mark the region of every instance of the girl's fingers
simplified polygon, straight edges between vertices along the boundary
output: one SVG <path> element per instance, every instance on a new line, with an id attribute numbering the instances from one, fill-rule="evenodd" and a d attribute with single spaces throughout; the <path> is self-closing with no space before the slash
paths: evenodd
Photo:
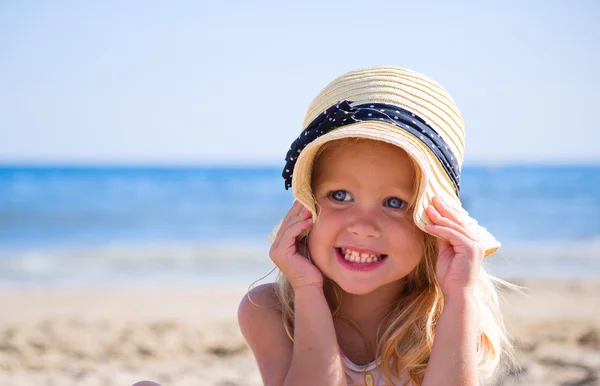
<path id="1" fill-rule="evenodd" d="M 295 200 L 292 206 L 282 221 L 278 232 L 272 245 L 278 245 L 281 239 L 282 233 L 292 224 L 305 219 L 310 213 L 299 201 Z"/>
<path id="2" fill-rule="evenodd" d="M 310 216 L 310 212 L 304 208 L 302 204 L 297 201 L 295 201 L 292 207 L 288 212 L 286 216 L 282 222 L 276 236 L 272 246 L 275 250 L 278 247 L 282 240 L 282 238 L 286 231 L 293 225 L 306 219 Z"/>
<path id="3" fill-rule="evenodd" d="M 281 245 L 285 247 L 288 246 L 295 246 L 297 237 L 306 229 L 310 228 L 312 225 L 312 218 L 307 218 L 309 219 L 304 219 L 297 222 L 291 225 L 284 231 L 282 236 Z"/>
<path id="4" fill-rule="evenodd" d="M 297 200 L 295 200 L 293 204 L 286 214 L 286 215 L 282 221 L 282 227 L 283 227 L 289 224 L 287 223 L 292 220 L 295 217 L 299 215 L 303 208 L 303 205 Z"/>
<path id="5" fill-rule="evenodd" d="M 457 213 L 448 206 L 439 196 L 435 196 L 432 200 L 433 205 L 437 211 L 442 215 L 440 216 L 447 218 L 456 223 L 462 226 L 464 226 L 463 222 L 462 222 Z"/>
<path id="6" fill-rule="evenodd" d="M 279 242 L 276 246 L 274 243 L 271 249 L 271 258 L 281 256 L 285 252 L 287 248 L 294 247 L 295 249 L 296 241 L 297 237 L 305 230 L 312 226 L 312 217 L 307 219 L 301 220 L 289 226 L 285 229 L 281 228 L 279 232 L 280 236 Z"/>
<path id="7" fill-rule="evenodd" d="M 473 235 L 460 223 L 454 222 L 449 218 L 441 216 L 443 215 L 433 206 L 429 206 L 426 208 L 426 212 L 433 225 L 443 226 L 454 230 L 462 234 L 468 238 L 473 241 L 477 241 Z"/>
<path id="8" fill-rule="evenodd" d="M 444 240 L 446 240 L 453 246 L 461 246 L 469 249 L 473 251 L 478 252 L 483 257 L 485 251 L 483 247 L 478 243 L 457 230 L 445 226 L 430 224 L 426 224 L 426 230 L 433 235 L 437 236 Z"/>

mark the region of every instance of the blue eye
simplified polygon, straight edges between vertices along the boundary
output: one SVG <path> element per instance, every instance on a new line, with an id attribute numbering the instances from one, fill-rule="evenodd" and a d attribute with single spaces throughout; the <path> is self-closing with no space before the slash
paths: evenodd
<path id="1" fill-rule="evenodd" d="M 352 200 L 352 198 L 347 191 L 343 190 L 337 190 L 330 193 L 329 192 L 329 197 L 335 201 L 347 202 Z"/>
<path id="2" fill-rule="evenodd" d="M 404 207 L 406 203 L 402 200 L 396 197 L 389 197 L 391 198 L 387 198 L 385 202 L 386 206 L 387 206 L 394 209 L 400 209 Z"/>

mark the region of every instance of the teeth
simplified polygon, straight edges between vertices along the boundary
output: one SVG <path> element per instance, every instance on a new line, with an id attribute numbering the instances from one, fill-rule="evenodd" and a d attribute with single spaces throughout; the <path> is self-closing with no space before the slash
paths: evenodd
<path id="1" fill-rule="evenodd" d="M 342 249 L 341 251 L 343 256 L 345 260 L 358 263 L 373 263 L 381 260 L 379 256 L 374 254 L 362 253 L 348 249 Z"/>

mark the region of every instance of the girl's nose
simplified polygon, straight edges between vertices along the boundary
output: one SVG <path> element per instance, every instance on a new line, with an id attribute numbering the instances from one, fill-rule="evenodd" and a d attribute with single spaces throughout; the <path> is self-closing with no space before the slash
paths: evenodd
<path id="1" fill-rule="evenodd" d="M 348 232 L 360 238 L 377 238 L 381 237 L 381 231 L 376 222 L 374 218 L 365 214 L 361 214 L 361 215 L 354 218 L 349 224 L 347 228 Z"/>

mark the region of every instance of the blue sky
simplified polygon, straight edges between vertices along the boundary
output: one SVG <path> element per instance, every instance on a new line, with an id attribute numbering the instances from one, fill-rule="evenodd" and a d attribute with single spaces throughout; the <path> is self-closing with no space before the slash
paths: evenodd
<path id="1" fill-rule="evenodd" d="M 584 1 L 513 1 L 491 2 L 393 1 L 208 2 L 204 1 L 1 2 L 0 11 L 0 162 L 55 163 L 195 164 L 200 163 L 280 164 L 291 141 L 298 134 L 306 108 L 319 90 L 337 76 L 349 70 L 379 64 L 398 65 L 420 71 L 437 80 L 454 96 L 467 124 L 466 162 L 475 163 L 600 163 L 600 128 L 595 114 L 600 108 L 600 1 Z"/>

